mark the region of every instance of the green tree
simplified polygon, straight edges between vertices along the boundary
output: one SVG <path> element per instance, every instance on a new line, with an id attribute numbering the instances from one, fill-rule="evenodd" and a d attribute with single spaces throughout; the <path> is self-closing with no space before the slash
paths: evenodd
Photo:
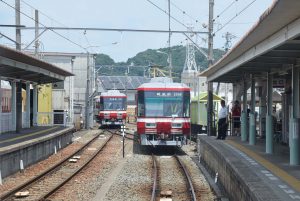
<path id="1" fill-rule="evenodd" d="M 128 65 L 130 70 L 129 75 L 134 75 L 143 76 L 144 72 L 144 67 L 150 66 L 152 65 L 165 66 L 165 70 L 168 70 L 168 54 L 163 54 L 168 52 L 168 48 L 160 48 L 159 51 L 164 53 L 159 53 L 156 49 L 147 49 L 146 51 L 140 52 L 135 56 L 129 59 L 125 62 L 121 62 L 115 63 L 113 59 L 111 59 L 108 55 L 102 54 L 98 54 L 96 58 L 96 66 L 101 64 L 100 74 L 107 75 L 125 75 L 126 69 L 127 71 Z M 172 55 L 172 64 L 173 70 L 172 68 L 173 76 L 175 77 L 174 81 L 180 81 L 181 74 L 185 63 L 186 55 L 186 50 L 185 46 L 180 45 L 171 47 Z M 199 51 L 195 48 L 195 59 L 198 67 L 202 71 L 208 67 L 208 63 L 206 57 Z M 214 49 L 213 54 L 214 52 L 214 62 L 218 61 L 225 53 L 223 50 L 218 49 Z M 202 48 L 203 51 L 207 53 L 207 48 Z M 129 66 L 139 66 L 137 67 L 131 67 Z"/>
<path id="2" fill-rule="evenodd" d="M 96 65 L 114 65 L 115 63 L 113 59 L 109 56 L 104 54 L 97 54 L 96 57 Z"/>

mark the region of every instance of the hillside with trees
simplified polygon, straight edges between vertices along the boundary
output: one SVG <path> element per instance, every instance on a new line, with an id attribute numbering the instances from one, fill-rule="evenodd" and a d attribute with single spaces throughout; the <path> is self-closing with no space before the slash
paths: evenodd
<path id="1" fill-rule="evenodd" d="M 162 48 L 157 50 L 155 49 L 149 49 L 145 51 L 139 53 L 135 56 L 127 60 L 127 62 L 122 62 L 116 63 L 109 56 L 104 54 L 100 54 L 96 55 L 96 68 L 102 66 L 98 73 L 101 75 L 124 75 L 127 70 L 129 70 L 129 75 L 140 75 L 138 76 L 148 75 L 147 71 L 149 66 L 159 66 L 164 67 L 167 71 L 168 61 L 168 56 L 166 53 L 168 52 L 168 48 Z M 186 57 L 186 50 L 185 46 L 171 46 L 172 57 L 173 77 L 179 77 L 175 80 L 180 80 L 180 75 L 183 69 Z M 208 64 L 206 57 L 201 53 L 197 50 L 195 50 L 195 57 L 198 68 L 201 72 L 207 68 Z M 214 57 L 215 61 L 219 60 L 225 52 L 219 49 L 214 49 Z M 207 52 L 207 49 L 203 48 L 203 51 Z"/>

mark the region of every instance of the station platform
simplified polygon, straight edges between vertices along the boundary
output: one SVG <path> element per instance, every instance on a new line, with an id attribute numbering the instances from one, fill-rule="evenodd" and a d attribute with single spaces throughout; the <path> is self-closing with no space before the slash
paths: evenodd
<path id="1" fill-rule="evenodd" d="M 1 134 L 0 137 L 0 176 L 4 178 L 19 171 L 22 171 L 22 168 L 25 168 L 42 160 L 57 152 L 59 150 L 65 147 L 72 142 L 74 128 L 72 127 L 52 126 L 54 127 L 34 127 L 27 129 L 23 129 L 18 133 L 13 133 L 13 132 Z"/>
<path id="2" fill-rule="evenodd" d="M 11 132 L 0 134 L 0 146 L 1 148 L 15 144 L 23 142 L 37 138 L 48 135 L 54 132 L 65 129 L 65 127 L 59 126 L 51 126 L 46 127 L 33 127 L 25 129 L 22 129 L 19 133 L 13 132 Z"/>
<path id="3" fill-rule="evenodd" d="M 212 175 L 218 174 L 218 181 L 227 194 L 229 200 L 239 201 L 242 200 L 264 200 L 262 201 L 281 200 L 285 201 L 292 200 L 300 200 L 300 166 L 293 166 L 289 165 L 289 146 L 274 143 L 274 154 L 265 154 L 265 139 L 257 139 L 257 143 L 253 146 L 241 141 L 240 137 L 229 136 L 224 140 L 216 140 L 215 136 L 198 135 L 198 151 L 200 160 L 202 164 L 207 167 Z"/>

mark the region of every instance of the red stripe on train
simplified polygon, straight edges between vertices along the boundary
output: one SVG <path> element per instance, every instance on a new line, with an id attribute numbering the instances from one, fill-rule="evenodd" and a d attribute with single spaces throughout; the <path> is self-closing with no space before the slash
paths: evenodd
<path id="1" fill-rule="evenodd" d="M 189 135 L 190 133 L 190 123 L 188 122 L 183 122 L 182 124 L 182 128 L 172 128 L 172 122 L 156 122 L 156 128 L 150 128 L 152 129 L 156 129 L 156 134 L 162 134 L 160 133 L 169 134 L 171 133 L 171 130 L 175 130 L 176 129 L 177 133 L 180 130 L 182 130 L 182 133 L 185 135 Z M 140 134 L 145 134 L 146 129 L 147 129 L 145 125 L 147 124 L 144 122 L 137 122 L 137 133 Z"/>
<path id="2" fill-rule="evenodd" d="M 110 113 L 106 115 L 103 113 L 99 113 L 99 118 L 102 119 L 110 119 L 115 118 L 113 119 L 118 119 L 118 117 L 119 117 L 117 113 Z M 122 117 L 120 118 L 125 119 L 126 119 L 127 115 L 126 113 L 122 113 Z"/>

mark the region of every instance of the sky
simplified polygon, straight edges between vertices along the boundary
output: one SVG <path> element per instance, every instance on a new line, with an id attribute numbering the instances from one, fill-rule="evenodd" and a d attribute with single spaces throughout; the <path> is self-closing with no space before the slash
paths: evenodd
<path id="1" fill-rule="evenodd" d="M 34 27 L 34 21 L 28 17 L 34 18 L 34 8 L 39 10 L 39 21 L 45 26 L 68 27 L 84 27 L 105 28 L 167 30 L 169 25 L 168 15 L 162 11 L 168 11 L 168 0 L 41 0 L 21 0 L 21 20 L 21 24 L 30 27 Z M 62 37 L 50 31 L 46 31 L 40 38 L 41 44 L 41 51 L 62 52 L 74 52 L 78 53 L 88 51 L 92 53 L 102 53 L 108 55 L 117 62 L 123 61 L 126 62 L 128 58 L 134 57 L 137 53 L 150 49 L 156 49 L 168 47 L 168 33 L 119 32 L 87 31 L 61 31 L 57 31 Z M 215 0 L 214 11 L 214 30 L 215 34 L 214 39 L 214 48 L 224 49 L 225 40 L 224 36 L 227 31 L 234 36 L 231 42 L 232 46 L 241 39 L 246 32 L 250 29 L 264 11 L 272 4 L 272 0 Z M 195 31 L 199 31 L 208 32 L 204 27 L 208 24 L 208 4 L 209 0 L 171 0 L 171 14 L 177 21 L 171 19 L 171 30 L 177 30 L 182 31 L 187 30 L 187 26 L 193 26 Z M 2 0 L 0 3 L 0 25 L 15 24 L 15 10 L 7 5 L 8 4 L 14 7 L 15 0 Z M 22 30 L 22 48 L 25 48 L 34 38 L 34 30 Z M 187 44 L 183 34 L 172 34 L 171 41 L 171 46 Z M 207 34 L 200 34 L 196 37 L 192 39 L 201 47 L 207 47 Z M 10 28 L 0 27 L 0 32 L 15 40 L 15 32 L 14 28 Z M 10 47 L 14 47 L 14 43 L 0 36 L 0 44 L 5 45 Z M 33 44 L 28 49 L 34 49 Z"/>

